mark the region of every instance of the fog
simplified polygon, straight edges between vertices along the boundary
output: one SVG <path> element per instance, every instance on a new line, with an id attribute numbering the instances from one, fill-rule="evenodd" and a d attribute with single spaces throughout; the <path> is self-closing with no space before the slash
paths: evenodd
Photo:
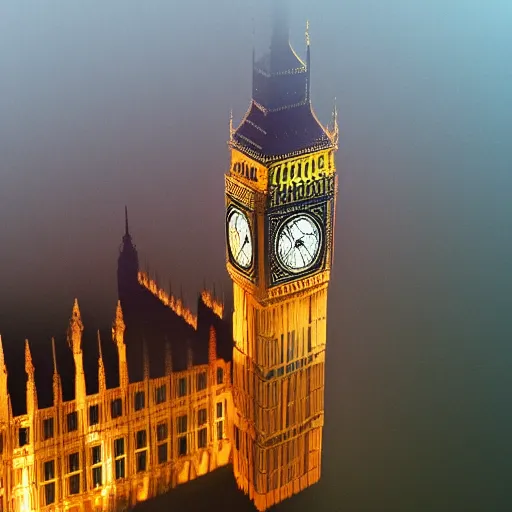
<path id="1" fill-rule="evenodd" d="M 329 302 L 323 475 L 321 483 L 294 500 L 294 507 L 330 511 L 500 512 L 512 509 L 509 486 L 512 469 L 511 430 L 512 299 L 512 141 L 512 3 L 504 0 L 293 0 L 292 27 L 293 46 L 303 56 L 305 20 L 310 20 L 313 104 L 321 121 L 329 122 L 336 97 L 341 129 L 337 161 L 340 177 L 336 224 L 336 250 Z M 79 299 L 86 325 L 96 330 L 112 320 L 116 298 L 116 261 L 124 225 L 124 205 L 128 204 L 131 229 L 144 269 L 147 263 L 165 284 L 181 285 L 190 306 L 205 279 L 231 293 L 224 263 L 224 174 L 227 168 L 229 112 L 238 123 L 248 107 L 251 93 L 251 54 L 254 40 L 259 55 L 267 47 L 270 0 L 193 0 L 181 3 L 171 0 L 90 0 L 86 2 L 3 0 L 0 4 L 0 327 L 6 344 L 19 344 L 28 335 L 34 345 L 65 329 L 75 295 Z"/>

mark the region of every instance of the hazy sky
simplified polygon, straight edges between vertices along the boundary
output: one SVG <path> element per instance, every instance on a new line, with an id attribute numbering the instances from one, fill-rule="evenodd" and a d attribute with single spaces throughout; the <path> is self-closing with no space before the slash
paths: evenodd
<path id="1" fill-rule="evenodd" d="M 329 122 L 335 96 L 339 107 L 341 138 L 337 163 L 340 173 L 335 262 L 330 299 L 326 440 L 330 447 L 318 502 L 328 511 L 509 511 L 512 497 L 507 488 L 512 472 L 511 434 L 512 233 L 512 4 L 507 0 L 293 0 L 292 38 L 296 49 L 303 54 L 305 20 L 311 20 L 313 103 L 321 120 Z M 227 147 L 229 110 L 239 122 L 250 101 L 252 31 L 255 24 L 258 53 L 266 49 L 269 1 L 229 0 L 150 0 L 0 1 L 0 332 L 10 334 L 13 343 L 38 330 L 64 331 L 76 295 L 92 330 L 112 319 L 116 298 L 116 261 L 123 228 L 123 205 L 128 204 L 132 231 L 144 267 L 146 260 L 164 283 L 182 284 L 190 304 L 204 279 L 230 286 L 224 268 L 224 175 L 229 161 Z"/>

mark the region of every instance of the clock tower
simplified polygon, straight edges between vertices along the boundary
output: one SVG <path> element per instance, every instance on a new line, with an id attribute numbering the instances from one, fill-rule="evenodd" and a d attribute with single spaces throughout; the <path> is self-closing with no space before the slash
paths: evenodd
<path id="1" fill-rule="evenodd" d="M 337 181 L 334 156 L 338 144 L 337 115 L 331 128 L 323 127 L 315 115 L 310 100 L 310 50 L 308 33 L 305 62 L 290 46 L 288 19 L 283 0 L 275 0 L 272 37 L 269 52 L 260 60 L 253 59 L 253 87 L 251 104 L 240 125 L 230 133 L 231 167 L 225 178 L 226 206 L 227 269 L 233 281 L 234 301 L 233 327 L 234 471 L 238 486 L 250 496 L 258 510 L 262 511 L 319 481 L 321 468 L 322 429 L 324 418 L 324 382 L 326 335 L 327 291 L 333 254 L 333 238 Z"/>

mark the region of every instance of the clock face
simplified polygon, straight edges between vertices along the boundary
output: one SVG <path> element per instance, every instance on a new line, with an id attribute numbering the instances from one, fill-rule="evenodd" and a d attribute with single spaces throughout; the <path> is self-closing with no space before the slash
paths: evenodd
<path id="1" fill-rule="evenodd" d="M 247 269 L 251 266 L 253 257 L 253 248 L 251 231 L 247 217 L 243 212 L 233 207 L 229 212 L 228 217 L 228 242 L 231 255 L 235 262 L 243 269 Z"/>
<path id="2" fill-rule="evenodd" d="M 285 221 L 278 230 L 276 240 L 276 252 L 278 261 L 283 268 L 294 273 L 302 272 L 315 264 L 320 253 L 321 243 L 321 231 L 317 222 L 309 214 L 299 214 Z"/>

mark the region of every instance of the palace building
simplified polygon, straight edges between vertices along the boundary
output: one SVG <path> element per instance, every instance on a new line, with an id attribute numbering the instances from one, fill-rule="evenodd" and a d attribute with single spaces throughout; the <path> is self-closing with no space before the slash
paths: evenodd
<path id="1" fill-rule="evenodd" d="M 7 370 L 0 338 L 0 511 L 26 512 L 33 511 L 91 511 L 122 510 L 229 463 L 231 459 L 230 412 L 232 408 L 231 381 L 231 362 L 232 346 L 229 323 L 225 321 L 222 303 L 205 289 L 198 298 L 197 314 L 191 313 L 182 300 L 160 289 L 154 280 L 139 270 L 137 254 L 127 224 L 118 262 L 119 299 L 110 333 L 98 333 L 85 339 L 78 301 L 74 303 L 66 340 L 52 339 L 48 354 L 53 363 L 53 376 L 37 376 L 28 339 L 25 343 L 26 405 L 17 403 L 14 415 L 7 383 Z"/>
<path id="2" fill-rule="evenodd" d="M 259 60 L 253 55 L 253 85 L 251 105 L 237 128 L 230 126 L 231 166 L 225 176 L 226 218 L 226 266 L 233 283 L 233 314 L 227 315 L 222 301 L 207 289 L 200 293 L 194 313 L 170 288 L 167 292 L 146 272 L 142 272 L 125 211 L 125 229 L 118 257 L 118 301 L 110 331 L 90 332 L 82 321 L 78 300 L 74 302 L 66 337 L 49 340 L 44 362 L 33 357 L 29 340 L 25 341 L 24 395 L 13 385 L 0 337 L 0 512 L 89 512 L 124 510 L 230 463 L 238 486 L 262 512 L 320 480 L 324 406 L 327 294 L 332 262 L 337 177 L 334 156 L 338 143 L 336 111 L 330 128 L 321 125 L 311 106 L 310 44 L 307 32 L 305 61 L 290 46 L 288 20 L 282 0 L 275 0 L 274 24 L 269 52 Z"/>

